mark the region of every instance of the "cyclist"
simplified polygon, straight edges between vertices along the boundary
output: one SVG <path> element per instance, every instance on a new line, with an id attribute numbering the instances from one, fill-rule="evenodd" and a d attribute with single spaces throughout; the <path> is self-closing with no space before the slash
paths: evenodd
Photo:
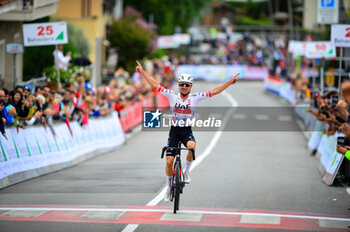
<path id="1" fill-rule="evenodd" d="M 144 71 L 138 60 L 137 63 L 136 71 L 148 82 L 153 89 L 157 89 L 162 94 L 168 98 L 170 105 L 171 112 L 173 116 L 173 125 L 170 130 L 167 145 L 170 147 L 177 147 L 180 140 L 188 149 L 195 149 L 196 141 L 192 133 L 191 127 L 184 127 L 176 126 L 176 121 L 181 120 L 187 121 L 186 119 L 193 117 L 195 108 L 199 101 L 211 97 L 220 93 L 230 86 L 236 83 L 238 74 L 225 83 L 211 90 L 204 93 L 200 93 L 190 94 L 193 82 L 193 77 L 189 74 L 182 74 L 178 77 L 179 93 L 175 93 L 174 91 L 166 89 L 160 85 L 160 83 Z M 165 169 L 166 175 L 166 180 L 168 188 L 163 201 L 170 201 L 170 196 L 172 173 L 172 168 L 176 151 L 168 150 L 166 154 L 166 165 Z M 189 171 L 193 160 L 192 153 L 190 150 L 187 155 L 187 162 L 184 174 L 184 183 L 190 183 Z"/>

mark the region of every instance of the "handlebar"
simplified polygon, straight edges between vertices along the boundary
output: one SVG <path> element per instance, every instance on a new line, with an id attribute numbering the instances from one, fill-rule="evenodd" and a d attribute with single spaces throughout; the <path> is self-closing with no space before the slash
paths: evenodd
<path id="1" fill-rule="evenodd" d="M 186 148 L 170 147 L 166 146 L 162 148 L 161 158 L 165 157 L 164 156 L 164 152 L 168 150 L 168 149 L 172 149 L 177 151 L 180 150 L 190 150 L 192 152 L 193 160 L 195 160 L 195 150 L 192 148 L 188 149 L 190 148 Z"/>

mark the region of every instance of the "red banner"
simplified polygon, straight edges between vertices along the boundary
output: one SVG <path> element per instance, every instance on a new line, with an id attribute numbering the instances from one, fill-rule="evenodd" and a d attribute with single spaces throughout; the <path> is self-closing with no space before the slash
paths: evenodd
<path id="1" fill-rule="evenodd" d="M 169 107 L 169 102 L 167 98 L 161 94 L 157 94 L 157 95 L 145 99 L 140 102 L 136 102 L 131 105 L 127 106 L 124 108 L 119 112 L 120 118 L 120 122 L 124 132 L 128 132 L 129 131 L 141 123 L 143 118 L 142 115 L 143 114 L 142 107 L 151 107 L 155 109 L 156 108 L 164 108 Z M 154 102 L 155 104 L 156 102 L 156 107 L 155 106 Z"/>

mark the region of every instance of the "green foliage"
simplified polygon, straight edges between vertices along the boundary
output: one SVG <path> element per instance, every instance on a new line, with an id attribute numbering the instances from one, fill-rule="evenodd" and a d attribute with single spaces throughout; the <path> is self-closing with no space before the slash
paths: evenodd
<path id="1" fill-rule="evenodd" d="M 250 18 L 255 19 L 266 16 L 268 11 L 268 1 L 262 2 L 255 2 L 249 1 L 247 2 L 226 2 L 236 11 L 245 11 L 245 16 L 249 15 Z"/>
<path id="2" fill-rule="evenodd" d="M 79 72 L 79 67 L 74 65 L 70 65 L 67 70 L 60 70 L 60 81 L 62 84 L 69 83 L 74 83 L 75 79 Z M 58 73 L 54 66 L 51 66 L 44 69 L 44 72 L 46 76 L 46 81 L 48 82 L 52 82 L 56 84 L 58 84 Z"/>
<path id="3" fill-rule="evenodd" d="M 135 18 L 125 18 L 125 17 L 115 22 L 110 26 L 108 36 L 111 46 L 117 48 L 120 60 L 120 64 L 126 68 L 130 72 L 134 71 L 135 65 L 135 61 L 152 53 L 153 47 L 152 42 L 155 37 L 155 33 L 152 31 L 143 27 L 137 23 Z"/>
<path id="4" fill-rule="evenodd" d="M 180 26 L 185 33 L 188 27 L 192 24 L 193 20 L 198 16 L 201 10 L 205 5 L 207 1 L 205 0 L 166 0 L 168 1 L 160 0 L 128 0 L 125 5 L 134 7 L 138 10 L 141 11 L 144 18 L 148 19 L 150 15 L 154 15 L 154 22 L 158 27 L 158 33 L 162 35 L 169 35 L 175 33 L 175 26 Z"/>
<path id="5" fill-rule="evenodd" d="M 33 47 L 24 47 L 23 60 L 23 80 L 25 81 L 30 79 L 33 78 L 42 77 L 44 68 L 48 66 L 53 65 L 54 61 L 53 52 L 55 50 L 55 46 L 37 46 Z"/>
<path id="6" fill-rule="evenodd" d="M 88 56 L 89 52 L 89 42 L 87 38 L 84 34 L 83 30 L 77 27 L 70 23 L 68 23 L 67 26 L 67 30 L 69 43 L 65 45 L 65 50 L 70 51 L 72 51 L 72 57 L 84 56 Z"/>
<path id="7" fill-rule="evenodd" d="M 326 26 L 325 29 L 318 29 L 310 30 L 302 28 L 298 29 L 295 30 L 298 35 L 300 40 L 304 40 L 305 37 L 309 34 L 311 34 L 314 41 L 329 41 L 330 39 L 330 26 Z"/>
<path id="8" fill-rule="evenodd" d="M 45 68 L 54 65 L 54 58 L 53 53 L 55 49 L 54 44 L 49 46 L 43 46 L 25 47 L 23 57 L 23 80 L 25 81 L 34 78 L 41 77 Z M 68 51 L 72 51 L 72 57 L 76 57 L 82 55 L 87 56 L 89 52 L 89 46 L 88 41 L 82 30 L 78 28 L 72 24 L 68 23 L 67 27 L 68 37 L 68 44 L 63 44 L 64 53 Z M 46 19 L 47 21 L 39 21 L 42 22 L 48 22 L 48 17 Z"/>
<path id="9" fill-rule="evenodd" d="M 271 25 L 271 23 L 268 17 L 268 1 L 262 2 L 255 2 L 249 1 L 247 2 L 227 2 L 235 13 L 236 17 L 235 18 L 235 24 L 238 25 L 263 25 L 267 26 Z"/>
<path id="10" fill-rule="evenodd" d="M 236 17 L 235 21 L 236 25 L 262 25 L 267 26 L 271 25 L 270 20 L 267 18 L 262 18 L 258 19 L 246 16 L 238 16 L 240 17 Z"/>

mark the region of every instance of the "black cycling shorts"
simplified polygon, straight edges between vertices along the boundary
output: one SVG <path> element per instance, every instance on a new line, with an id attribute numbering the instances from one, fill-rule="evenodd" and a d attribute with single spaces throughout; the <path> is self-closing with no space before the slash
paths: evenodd
<path id="1" fill-rule="evenodd" d="M 180 140 L 185 147 L 186 147 L 188 141 L 192 141 L 196 142 L 194 137 L 192 133 L 192 128 L 190 127 L 174 127 L 172 126 L 170 130 L 168 140 L 168 144 L 166 144 L 170 147 L 178 147 L 178 144 Z M 175 150 L 169 150 L 171 149 L 167 150 L 166 156 L 174 156 L 175 158 L 176 152 Z"/>

